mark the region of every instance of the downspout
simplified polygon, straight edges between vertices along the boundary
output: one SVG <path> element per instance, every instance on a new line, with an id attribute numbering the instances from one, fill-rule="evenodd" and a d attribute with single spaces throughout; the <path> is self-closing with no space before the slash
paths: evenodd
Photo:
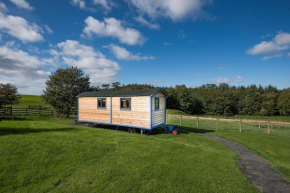
<path id="1" fill-rule="evenodd" d="M 150 101 L 149 99 L 150 105 L 150 113 L 149 111 L 150 119 L 150 129 L 152 129 L 152 96 L 150 96 Z"/>
<path id="2" fill-rule="evenodd" d="M 112 125 L 112 96 L 110 99 L 110 122 Z"/>

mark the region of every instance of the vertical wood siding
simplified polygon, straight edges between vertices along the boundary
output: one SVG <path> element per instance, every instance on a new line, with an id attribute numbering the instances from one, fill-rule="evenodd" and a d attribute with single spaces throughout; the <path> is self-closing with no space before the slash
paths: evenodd
<path id="1" fill-rule="evenodd" d="M 97 109 L 97 97 L 83 97 L 79 98 L 79 120 L 96 122 L 109 123 L 110 123 L 110 104 L 111 97 L 106 97 L 106 109 Z"/>
<path id="2" fill-rule="evenodd" d="M 166 118 L 165 117 L 165 109 L 166 111 L 165 103 L 166 98 L 163 92 L 158 92 L 156 95 L 152 96 L 152 127 L 160 124 L 164 123 Z M 159 109 L 157 112 L 155 109 L 155 97 L 159 97 L 160 102 L 159 103 Z"/>

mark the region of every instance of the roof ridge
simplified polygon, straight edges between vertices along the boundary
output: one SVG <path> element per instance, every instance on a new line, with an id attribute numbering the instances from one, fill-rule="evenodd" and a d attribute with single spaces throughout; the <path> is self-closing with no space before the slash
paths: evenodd
<path id="1" fill-rule="evenodd" d="M 157 87 L 158 88 L 150 89 L 140 89 L 126 90 L 108 91 L 101 91 L 103 90 L 97 91 L 90 91 L 84 92 L 78 95 L 77 97 L 110 97 L 117 96 L 121 97 L 134 96 L 152 96 L 156 94 L 156 93 L 160 91 L 164 93 L 167 97 L 168 95 L 168 94 L 165 89 Z"/>

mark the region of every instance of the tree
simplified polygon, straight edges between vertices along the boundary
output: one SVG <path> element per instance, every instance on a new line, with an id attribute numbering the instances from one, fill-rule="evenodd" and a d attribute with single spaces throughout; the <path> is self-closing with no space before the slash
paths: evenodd
<path id="1" fill-rule="evenodd" d="M 116 82 L 112 83 L 112 86 L 114 90 L 117 90 L 120 86 L 121 85 L 120 82 Z"/>
<path id="2" fill-rule="evenodd" d="M 73 108 L 77 106 L 77 95 L 81 93 L 89 90 L 90 88 L 89 76 L 85 76 L 82 70 L 75 67 L 64 69 L 57 69 L 57 71 L 50 76 L 46 83 L 46 90 L 44 90 L 44 94 L 42 96 L 45 102 L 49 103 L 56 110 L 58 114 L 65 114 L 67 118 L 68 118 Z"/>
<path id="3" fill-rule="evenodd" d="M 21 98 L 19 94 L 18 95 L 17 87 L 9 83 L 5 84 L 0 84 L 0 107 L 2 107 L 6 105 L 11 105 L 18 104 L 20 102 L 20 98 Z"/>
<path id="4" fill-rule="evenodd" d="M 280 114 L 286 116 L 290 116 L 290 91 L 289 89 L 287 90 L 282 91 L 278 99 L 278 106 Z"/>
<path id="5" fill-rule="evenodd" d="M 108 90 L 110 86 L 109 84 L 102 84 L 102 88 L 105 90 Z"/>

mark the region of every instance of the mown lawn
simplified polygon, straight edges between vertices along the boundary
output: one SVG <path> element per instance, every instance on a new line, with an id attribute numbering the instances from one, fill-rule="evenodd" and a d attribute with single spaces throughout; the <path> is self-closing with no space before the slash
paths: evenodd
<path id="1" fill-rule="evenodd" d="M 69 120 L 60 120 L 41 118 L 34 119 L 0 120 L 0 191 L 5 193 L 12 192 L 22 193 L 29 192 L 256 192 L 238 169 L 237 155 L 226 147 L 212 140 L 190 132 L 184 132 L 176 136 L 169 134 L 162 134 L 149 136 L 105 129 L 72 126 L 68 126 Z"/>
<path id="2" fill-rule="evenodd" d="M 269 161 L 271 165 L 290 181 L 290 127 L 289 125 L 285 127 L 285 125 L 273 125 L 270 129 L 270 134 L 267 134 L 267 124 L 261 124 L 260 126 L 256 123 L 251 124 L 249 123 L 242 123 L 242 132 L 239 132 L 239 122 L 219 122 L 219 131 L 216 131 L 216 121 L 200 120 L 199 123 L 199 129 L 197 129 L 196 122 L 195 118 L 184 117 L 181 127 L 183 127 L 190 130 L 207 132 L 213 135 L 215 135 L 230 139 L 238 142 L 242 144 L 248 148 L 262 157 Z M 178 117 L 173 117 L 169 117 L 169 124 L 180 124 Z"/>

